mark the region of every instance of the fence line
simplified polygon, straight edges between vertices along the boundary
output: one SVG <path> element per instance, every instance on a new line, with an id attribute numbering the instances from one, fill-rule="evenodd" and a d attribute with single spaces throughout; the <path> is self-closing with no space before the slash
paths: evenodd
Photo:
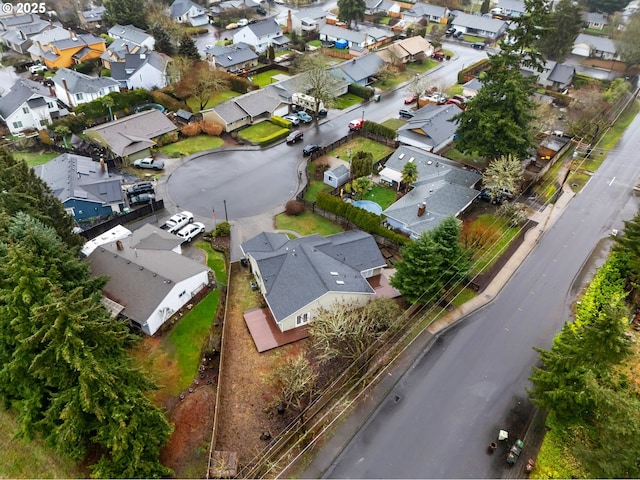
<path id="1" fill-rule="evenodd" d="M 160 210 L 164 210 L 164 203 L 162 199 L 160 199 L 130 212 L 125 214 L 119 215 L 111 219 L 87 229 L 80 233 L 80 234 L 88 240 L 92 239 L 118 225 L 131 222 L 132 221 Z"/>

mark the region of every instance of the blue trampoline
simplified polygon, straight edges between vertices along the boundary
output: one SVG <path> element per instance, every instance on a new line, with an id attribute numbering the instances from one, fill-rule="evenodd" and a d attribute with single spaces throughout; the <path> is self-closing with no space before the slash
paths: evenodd
<path id="1" fill-rule="evenodd" d="M 361 208 L 370 212 L 378 215 L 382 214 L 383 209 L 380 205 L 375 202 L 368 200 L 360 200 L 353 202 L 353 205 L 359 208 Z"/>

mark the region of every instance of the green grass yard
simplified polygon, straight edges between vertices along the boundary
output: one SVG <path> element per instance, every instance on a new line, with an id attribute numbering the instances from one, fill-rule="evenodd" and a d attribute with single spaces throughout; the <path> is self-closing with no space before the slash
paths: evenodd
<path id="1" fill-rule="evenodd" d="M 213 271 L 218 284 L 226 285 L 227 279 L 226 269 L 224 255 L 212 249 L 210 242 L 203 240 L 196 243 L 195 246 L 204 251 L 207 255 L 207 264 Z"/>
<path id="2" fill-rule="evenodd" d="M 370 139 L 363 137 L 356 137 L 348 142 L 332 150 L 328 154 L 346 161 L 350 161 L 352 155 L 359 151 L 365 151 L 372 154 L 374 163 L 378 161 L 395 150 L 391 147 L 387 146 Z"/>
<path id="3" fill-rule="evenodd" d="M 185 139 L 159 148 L 158 151 L 163 153 L 173 158 L 191 155 L 198 152 L 209 150 L 221 147 L 225 143 L 221 138 L 207 135 L 198 135 L 193 137 L 189 137 Z"/>
<path id="4" fill-rule="evenodd" d="M 427 59 L 420 63 L 415 62 L 407 65 L 407 69 L 411 71 L 420 73 L 425 72 L 434 68 L 441 63 L 436 60 Z"/>
<path id="5" fill-rule="evenodd" d="M 291 230 L 296 232 L 303 236 L 314 234 L 318 234 L 325 236 L 341 232 L 342 228 L 328 219 L 319 215 L 313 213 L 309 211 L 306 211 L 297 216 L 289 216 L 283 213 L 275 216 L 275 225 L 277 230 Z"/>
<path id="6" fill-rule="evenodd" d="M 402 83 L 407 81 L 414 77 L 414 73 L 406 71 L 405 72 L 401 72 L 391 75 L 383 81 L 378 81 L 373 83 L 372 86 L 376 88 L 383 90 L 389 90 L 397 86 Z"/>
<path id="7" fill-rule="evenodd" d="M 51 152 L 14 152 L 13 155 L 16 160 L 24 160 L 30 167 L 34 167 L 46 163 L 54 158 L 58 157 L 61 153 Z"/>
<path id="8" fill-rule="evenodd" d="M 268 121 L 263 121 L 247 127 L 239 131 L 237 136 L 253 143 L 260 143 L 262 139 L 273 134 L 280 133 L 283 135 L 289 131 L 288 129 L 278 126 Z"/>
<path id="9" fill-rule="evenodd" d="M 213 107 L 232 98 L 240 96 L 242 94 L 229 90 L 224 90 L 226 91 L 219 92 L 213 95 L 212 96 L 207 103 L 204 108 L 205 109 Z M 186 103 L 193 112 L 200 112 L 200 106 L 199 101 L 192 97 L 187 99 Z"/>
<path id="10" fill-rule="evenodd" d="M 332 106 L 337 109 L 346 109 L 352 106 L 362 102 L 363 100 L 362 98 L 356 95 L 349 93 L 347 93 L 337 98 Z"/>
<path id="11" fill-rule="evenodd" d="M 406 120 L 394 118 L 390 118 L 381 123 L 383 124 L 382 125 L 397 131 L 398 129 L 406 124 Z"/>
<path id="12" fill-rule="evenodd" d="M 383 211 L 396 201 L 396 191 L 392 189 L 380 186 L 381 185 L 374 185 L 372 189 L 361 199 L 365 200 L 369 200 L 373 201 L 382 207 Z"/>
<path id="13" fill-rule="evenodd" d="M 250 78 L 252 82 L 257 84 L 262 88 L 274 82 L 275 81 L 271 78 L 276 75 L 288 75 L 281 70 L 276 69 L 272 69 L 252 76 Z"/>

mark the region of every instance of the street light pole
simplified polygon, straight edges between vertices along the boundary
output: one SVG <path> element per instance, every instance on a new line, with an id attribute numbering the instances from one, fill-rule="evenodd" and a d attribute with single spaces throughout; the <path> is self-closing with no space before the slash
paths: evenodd
<path id="1" fill-rule="evenodd" d="M 225 213 L 225 220 L 228 224 L 228 215 L 227 211 L 226 200 L 223 200 L 224 207 Z"/>

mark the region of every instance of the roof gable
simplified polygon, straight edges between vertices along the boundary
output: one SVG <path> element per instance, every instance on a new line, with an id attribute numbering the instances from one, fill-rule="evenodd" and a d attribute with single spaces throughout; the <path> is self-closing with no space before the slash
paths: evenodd
<path id="1" fill-rule="evenodd" d="M 6 119 L 26 102 L 31 99 L 39 98 L 54 101 L 54 97 L 46 87 L 39 83 L 28 79 L 18 79 L 11 87 L 9 91 L 4 96 L 0 97 L 0 116 Z"/>

